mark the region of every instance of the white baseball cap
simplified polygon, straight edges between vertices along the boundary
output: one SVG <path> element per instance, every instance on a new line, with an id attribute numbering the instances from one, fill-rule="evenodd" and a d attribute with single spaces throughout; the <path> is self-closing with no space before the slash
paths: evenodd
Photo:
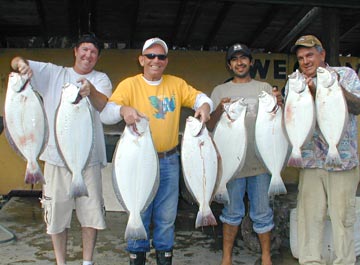
<path id="1" fill-rule="evenodd" d="M 142 52 L 150 47 L 155 44 L 159 44 L 160 45 L 164 48 L 165 52 L 166 55 L 168 53 L 168 49 L 167 45 L 164 41 L 157 37 L 156 37 L 154 38 L 153 38 L 146 40 L 143 46 Z"/>

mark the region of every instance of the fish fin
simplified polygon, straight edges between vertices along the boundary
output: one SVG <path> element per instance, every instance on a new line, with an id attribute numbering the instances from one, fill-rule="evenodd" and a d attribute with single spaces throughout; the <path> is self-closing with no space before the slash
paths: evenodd
<path id="1" fill-rule="evenodd" d="M 301 152 L 299 148 L 298 152 L 293 149 L 288 161 L 288 166 L 297 167 L 303 167 L 303 161 L 301 156 Z"/>
<path id="2" fill-rule="evenodd" d="M 72 181 L 70 189 L 70 196 L 71 198 L 75 198 L 83 196 L 88 196 L 88 191 L 82 176 L 83 175 L 77 176 L 74 174 L 73 173 L 72 180 Z"/>
<path id="3" fill-rule="evenodd" d="M 283 181 L 281 177 L 282 176 L 274 176 L 274 174 L 271 178 L 271 179 L 268 192 L 269 197 L 276 195 L 287 194 L 287 191 Z"/>
<path id="4" fill-rule="evenodd" d="M 337 146 L 329 146 L 329 149 L 326 158 L 325 162 L 325 166 L 329 168 L 332 167 L 337 167 L 341 166 L 342 162 L 338 151 L 336 147 Z"/>
<path id="5" fill-rule="evenodd" d="M 125 231 L 125 240 L 131 239 L 132 240 L 139 240 L 143 239 L 146 240 L 147 238 L 147 234 L 141 218 L 140 214 L 136 214 L 130 213 L 129 216 L 128 222 Z"/>
<path id="6" fill-rule="evenodd" d="M 45 180 L 41 169 L 40 168 L 39 164 L 35 161 L 31 162 L 32 161 L 28 161 L 26 168 L 25 179 L 25 183 L 28 184 L 36 184 L 38 183 L 45 184 Z"/>
<path id="7" fill-rule="evenodd" d="M 229 204 L 230 202 L 229 195 L 227 189 L 226 189 L 223 191 L 217 192 L 214 197 L 214 200 L 219 203 L 225 204 L 225 203 Z"/>
<path id="8" fill-rule="evenodd" d="M 210 210 L 204 211 L 199 210 L 197 214 L 197 217 L 195 223 L 195 228 L 197 228 L 205 226 L 213 226 L 217 225 L 216 219 L 212 212 L 210 208 L 208 209 Z"/>

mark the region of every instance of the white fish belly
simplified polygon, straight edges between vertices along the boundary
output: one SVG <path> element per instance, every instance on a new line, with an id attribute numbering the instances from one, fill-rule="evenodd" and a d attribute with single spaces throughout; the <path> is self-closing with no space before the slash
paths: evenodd
<path id="1" fill-rule="evenodd" d="M 286 193 L 286 189 L 284 185 L 280 174 L 286 161 L 289 144 L 284 130 L 282 116 L 282 110 L 279 108 L 275 115 L 264 111 L 260 111 L 259 107 L 259 112 L 257 117 L 255 129 L 255 135 L 256 147 L 259 154 L 266 167 L 272 175 L 272 177 L 269 189 L 269 195 L 277 195 Z"/>
<path id="2" fill-rule="evenodd" d="M 222 167 L 221 168 L 221 173 L 219 177 L 219 183 L 217 189 L 215 193 L 215 200 L 219 202 L 225 202 L 229 200 L 227 193 L 226 185 L 232 178 L 234 174 L 237 170 L 241 169 L 244 164 L 246 152 L 247 144 L 247 138 L 245 124 L 245 116 L 246 110 L 244 110 L 243 114 L 234 121 L 229 120 L 226 114 L 223 114 L 217 125 L 215 129 L 213 138 L 221 158 Z"/>
<path id="3" fill-rule="evenodd" d="M 196 221 L 195 227 L 210 225 L 216 225 L 216 221 L 210 208 L 210 205 L 217 180 L 217 175 L 218 163 L 217 152 L 206 128 L 205 127 L 199 136 L 192 136 L 186 127 L 185 130 L 182 142 L 181 156 L 184 180 L 188 189 L 199 205 L 199 210 L 198 217 Z"/>
<path id="4" fill-rule="evenodd" d="M 285 104 L 284 113 L 284 119 L 286 131 L 290 142 L 292 146 L 292 151 L 291 156 L 288 163 L 289 166 L 295 166 L 302 167 L 301 148 L 313 133 L 315 122 L 315 106 L 313 98 L 308 89 L 301 94 L 293 92 L 290 90 Z"/>
<path id="5" fill-rule="evenodd" d="M 47 122 L 46 115 L 43 108 L 42 103 L 29 84 L 22 92 L 17 93 L 12 89 L 8 87 L 5 103 L 5 115 L 4 115 L 7 132 L 10 138 L 9 140 L 11 144 L 15 144 L 13 148 L 23 156 L 28 161 L 27 172 L 24 182 L 34 184 L 38 182 L 45 183 L 37 161 L 38 157 L 42 151 L 46 143 L 48 130 L 47 129 Z"/>
<path id="6" fill-rule="evenodd" d="M 129 214 L 129 218 L 127 228 L 125 234 L 125 239 L 146 239 L 147 236 L 141 220 L 140 213 L 146 209 L 153 199 L 156 194 L 159 184 L 159 170 L 157 153 L 154 146 L 149 129 L 141 136 L 137 136 L 131 133 L 127 125 L 119 141 L 114 155 L 113 164 L 114 168 L 113 181 L 115 192 L 119 201 Z"/>
<path id="7" fill-rule="evenodd" d="M 336 167 L 341 165 L 341 160 L 337 148 L 337 146 L 340 141 L 347 124 L 348 116 L 347 105 L 340 87 L 334 87 L 338 84 L 336 83 L 332 89 L 323 88 L 319 84 L 316 96 L 316 107 L 317 121 L 322 134 L 329 146 L 329 148 L 325 164 L 328 167 Z"/>
<path id="8" fill-rule="evenodd" d="M 81 172 L 85 167 L 89 157 L 91 149 L 92 149 L 94 133 L 91 113 L 89 107 L 84 99 L 79 104 L 72 104 L 64 101 L 59 107 L 56 119 L 56 137 L 58 146 L 67 166 L 69 167 L 72 172 Z"/>

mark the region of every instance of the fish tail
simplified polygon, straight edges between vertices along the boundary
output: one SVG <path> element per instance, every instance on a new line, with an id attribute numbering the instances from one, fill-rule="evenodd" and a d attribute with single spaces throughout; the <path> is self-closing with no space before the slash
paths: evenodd
<path id="1" fill-rule="evenodd" d="M 25 183 L 28 184 L 36 184 L 38 183 L 45 184 L 45 180 L 41 169 L 37 161 L 28 161 L 26 168 L 25 179 Z"/>
<path id="2" fill-rule="evenodd" d="M 271 178 L 271 179 L 268 192 L 269 197 L 276 195 L 285 194 L 287 194 L 287 191 L 283 181 L 280 175 L 278 176 L 273 175 Z"/>
<path id="3" fill-rule="evenodd" d="M 229 204 L 230 202 L 229 195 L 227 189 L 223 190 L 225 191 L 221 191 L 215 194 L 214 199 L 216 202 L 224 204 L 226 203 Z"/>
<path id="4" fill-rule="evenodd" d="M 303 167 L 303 162 L 300 149 L 296 150 L 293 148 L 292 152 L 288 161 L 288 166 L 297 167 Z"/>
<path id="5" fill-rule="evenodd" d="M 140 216 L 139 214 L 137 218 L 132 214 L 130 214 L 129 218 L 125 231 L 125 240 L 131 239 L 134 240 L 139 240 L 143 239 L 146 240 L 147 238 L 147 233 L 144 226 Z"/>
<path id="6" fill-rule="evenodd" d="M 217 225 L 216 219 L 211 210 L 210 208 L 209 211 L 204 212 L 200 210 L 199 211 L 197 215 L 197 217 L 195 223 L 195 228 L 206 226 L 213 226 Z"/>
<path id="7" fill-rule="evenodd" d="M 341 166 L 342 162 L 338 151 L 336 147 L 337 146 L 329 146 L 329 150 L 326 157 L 325 164 L 326 167 L 337 167 Z"/>
<path id="8" fill-rule="evenodd" d="M 70 196 L 73 198 L 75 198 L 83 196 L 88 196 L 88 191 L 82 176 L 80 173 L 80 176 L 75 176 L 77 175 L 73 174 L 72 181 L 70 189 Z"/>

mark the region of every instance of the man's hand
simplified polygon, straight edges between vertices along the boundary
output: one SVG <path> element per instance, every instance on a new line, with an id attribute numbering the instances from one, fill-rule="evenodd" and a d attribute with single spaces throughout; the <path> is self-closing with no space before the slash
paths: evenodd
<path id="1" fill-rule="evenodd" d="M 204 103 L 197 109 L 194 115 L 195 119 L 196 118 L 200 117 L 200 121 L 203 123 L 206 123 L 210 118 L 210 105 L 208 103 Z"/>
<path id="2" fill-rule="evenodd" d="M 81 87 L 79 93 L 83 98 L 89 96 L 91 94 L 91 90 L 93 86 L 86 78 L 80 78 L 80 79 L 76 81 L 80 83 L 81 83 Z"/>
<path id="3" fill-rule="evenodd" d="M 28 78 L 31 78 L 33 74 L 32 70 L 30 67 L 28 61 L 21 57 L 16 57 L 12 60 L 11 64 L 11 68 L 12 66 L 13 70 L 17 71 L 22 75 L 27 75 Z"/>
<path id="4" fill-rule="evenodd" d="M 138 120 L 139 122 L 141 117 L 146 117 L 145 115 L 140 113 L 135 109 L 132 107 L 126 106 L 122 106 L 120 109 L 120 114 L 123 118 L 126 124 L 129 125 L 134 125 Z"/>
<path id="5" fill-rule="evenodd" d="M 277 101 L 277 105 L 281 107 L 282 107 L 284 103 L 283 101 L 283 97 L 277 86 L 274 86 L 272 90 L 273 97 L 274 96 L 275 96 Z"/>

